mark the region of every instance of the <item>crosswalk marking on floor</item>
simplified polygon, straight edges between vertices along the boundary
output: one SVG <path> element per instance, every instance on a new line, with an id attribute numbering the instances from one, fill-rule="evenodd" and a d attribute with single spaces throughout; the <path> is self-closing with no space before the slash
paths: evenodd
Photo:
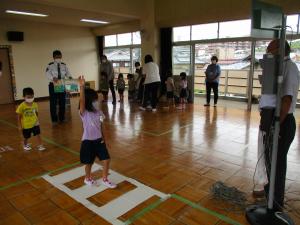
<path id="1" fill-rule="evenodd" d="M 166 199 L 171 196 L 154 189 L 147 186 L 131 178 L 122 175 L 112 170 L 109 171 L 110 175 L 110 180 L 117 184 L 126 181 L 136 186 L 136 188 L 122 195 L 115 199 L 100 207 L 97 206 L 87 199 L 90 197 L 107 189 L 109 189 L 103 185 L 90 186 L 84 185 L 76 189 L 72 190 L 65 185 L 66 183 L 85 175 L 84 166 L 73 169 L 55 176 L 44 175 L 43 178 L 57 188 L 65 193 L 78 202 L 82 204 L 89 209 L 110 223 L 114 225 L 120 225 L 125 223 L 118 219 L 119 217 L 137 206 L 145 201 L 151 197 L 156 195 L 162 199 Z M 92 168 L 92 172 L 102 169 L 102 165 L 94 164 Z M 97 180 L 97 183 L 100 184 L 101 180 Z"/>

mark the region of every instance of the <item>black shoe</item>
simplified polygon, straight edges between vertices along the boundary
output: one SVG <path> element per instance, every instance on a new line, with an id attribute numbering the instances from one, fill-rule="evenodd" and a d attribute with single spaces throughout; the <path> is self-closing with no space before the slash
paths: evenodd
<path id="1" fill-rule="evenodd" d="M 207 103 L 208 104 L 204 104 L 205 107 L 207 107 L 211 105 Z"/>

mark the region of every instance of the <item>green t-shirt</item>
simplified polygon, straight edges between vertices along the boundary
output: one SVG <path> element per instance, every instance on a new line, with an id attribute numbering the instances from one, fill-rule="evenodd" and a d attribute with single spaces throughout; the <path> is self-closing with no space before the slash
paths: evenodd
<path id="1" fill-rule="evenodd" d="M 37 103 L 33 102 L 31 106 L 27 105 L 25 101 L 18 106 L 17 111 L 15 112 L 23 116 L 21 120 L 23 129 L 29 129 L 37 125 L 38 125 L 38 119 L 37 115 L 38 109 Z"/>

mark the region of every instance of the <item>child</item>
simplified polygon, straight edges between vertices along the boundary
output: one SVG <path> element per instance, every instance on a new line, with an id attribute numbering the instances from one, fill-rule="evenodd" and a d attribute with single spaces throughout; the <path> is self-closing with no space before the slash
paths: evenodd
<path id="1" fill-rule="evenodd" d="M 88 185 L 92 185 L 96 183 L 93 179 L 91 175 L 91 169 L 95 159 L 97 156 L 103 163 L 103 171 L 102 184 L 110 188 L 115 188 L 117 185 L 113 183 L 108 180 L 108 172 L 109 168 L 110 158 L 108 151 L 106 147 L 101 125 L 101 117 L 103 117 L 103 113 L 100 111 L 97 92 L 92 89 L 85 89 L 85 81 L 83 76 L 79 77 L 80 93 L 80 99 L 79 108 L 80 116 L 82 120 L 84 129 L 81 146 L 80 153 L 80 159 L 81 163 L 85 164 L 85 176 L 84 183 Z"/>
<path id="2" fill-rule="evenodd" d="M 101 102 L 107 102 L 108 100 L 108 95 L 109 85 L 107 77 L 107 73 L 103 71 L 104 72 L 101 72 L 100 84 L 100 88 L 99 88 L 103 96 L 103 101 Z"/>
<path id="3" fill-rule="evenodd" d="M 178 105 L 177 109 L 183 109 L 185 108 L 185 104 L 187 95 L 187 80 L 186 76 L 187 76 L 185 72 L 181 72 L 180 75 L 180 85 L 179 83 L 180 89 L 180 98 L 179 107 Z"/>
<path id="4" fill-rule="evenodd" d="M 170 70 L 167 74 L 167 79 L 165 83 L 166 84 L 167 94 L 167 99 L 168 105 L 167 107 L 173 106 L 174 104 L 174 92 L 175 88 L 174 81 L 172 76 L 173 76 L 171 71 Z"/>
<path id="5" fill-rule="evenodd" d="M 135 83 L 134 76 L 133 74 L 129 74 L 127 75 L 128 83 L 128 99 L 129 101 L 133 101 L 135 97 Z"/>
<path id="6" fill-rule="evenodd" d="M 37 137 L 38 143 L 37 149 L 40 151 L 46 150 L 42 143 L 42 141 L 40 135 L 40 129 L 38 117 L 38 107 L 36 103 L 34 101 L 34 92 L 32 88 L 28 87 L 23 89 L 23 96 L 25 101 L 20 104 L 17 109 L 16 112 L 18 114 L 18 118 L 19 128 L 23 130 L 22 131 L 24 139 L 23 148 L 26 152 L 32 149 L 30 145 L 28 144 L 28 140 L 31 136 L 31 134 L 32 134 Z"/>
<path id="7" fill-rule="evenodd" d="M 125 82 L 123 78 L 123 74 L 121 72 L 118 76 L 116 87 L 116 91 L 117 89 L 119 94 L 120 99 L 119 102 L 123 103 L 124 99 L 124 98 Z"/>

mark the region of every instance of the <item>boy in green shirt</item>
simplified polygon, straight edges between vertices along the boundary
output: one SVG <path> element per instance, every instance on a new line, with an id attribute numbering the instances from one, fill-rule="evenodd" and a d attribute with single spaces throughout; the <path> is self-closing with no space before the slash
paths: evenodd
<path id="1" fill-rule="evenodd" d="M 27 151 L 31 150 L 31 146 L 28 144 L 28 140 L 31 136 L 32 133 L 35 136 L 37 136 L 38 144 L 37 149 L 42 152 L 46 148 L 42 145 L 42 141 L 40 135 L 40 129 L 38 117 L 38 108 L 37 103 L 34 102 L 34 92 L 32 88 L 28 87 L 23 89 L 23 96 L 25 101 L 20 104 L 15 112 L 19 115 L 18 116 L 19 129 L 22 129 L 22 131 L 24 139 L 24 145 L 23 147 L 25 151 Z"/>

